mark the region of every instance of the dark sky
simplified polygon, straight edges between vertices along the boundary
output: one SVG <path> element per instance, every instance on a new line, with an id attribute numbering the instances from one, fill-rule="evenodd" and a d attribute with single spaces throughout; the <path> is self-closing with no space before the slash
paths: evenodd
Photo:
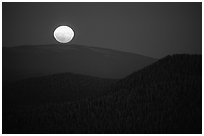
<path id="1" fill-rule="evenodd" d="M 202 53 L 202 3 L 124 3 L 7 3 L 3 2 L 3 35 L 3 46 L 10 46 L 40 44 L 50 44 L 57 43 L 53 36 L 53 32 L 56 27 L 60 25 L 69 25 L 75 32 L 75 36 L 71 43 L 85 45 L 114 49 L 136 53 L 159 58 L 174 53 Z"/>

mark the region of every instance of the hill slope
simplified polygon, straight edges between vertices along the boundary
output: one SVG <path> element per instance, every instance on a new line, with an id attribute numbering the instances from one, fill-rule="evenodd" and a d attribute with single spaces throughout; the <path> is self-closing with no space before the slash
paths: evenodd
<path id="1" fill-rule="evenodd" d="M 76 45 L 40 45 L 38 46 L 25 46 L 11 47 L 9 48 L 3 47 L 2 53 L 3 53 L 2 59 L 3 65 L 2 69 L 3 71 L 3 81 L 15 81 L 21 79 L 30 77 L 47 75 L 59 73 L 64 73 L 68 72 L 99 77 L 106 78 L 122 78 L 129 74 L 150 64 L 157 60 L 155 59 L 140 55 L 108 49 Z"/>
<path id="2" fill-rule="evenodd" d="M 16 82 L 12 83 L 4 83 L 3 86 L 3 102 L 7 105 L 17 104 L 22 105 L 36 105 L 48 103 L 58 103 L 63 102 L 74 101 L 85 98 L 90 97 L 94 97 L 102 95 L 106 93 L 110 90 L 111 85 L 117 81 L 118 80 L 100 78 L 69 73 L 60 73 L 62 74 L 57 74 L 45 76 L 31 78 L 20 80 Z"/>
<path id="3" fill-rule="evenodd" d="M 110 88 L 110 92 L 100 97 L 84 99 L 80 101 L 54 104 L 48 104 L 33 108 L 34 107 L 29 107 L 17 106 L 3 110 L 3 133 L 202 133 L 202 60 L 201 55 L 174 55 L 172 56 L 168 56 L 141 70 L 131 74 L 113 84 Z"/>

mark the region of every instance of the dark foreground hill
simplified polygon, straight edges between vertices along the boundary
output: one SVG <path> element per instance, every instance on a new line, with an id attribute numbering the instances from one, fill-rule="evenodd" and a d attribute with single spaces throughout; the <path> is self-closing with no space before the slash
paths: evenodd
<path id="1" fill-rule="evenodd" d="M 17 104 L 22 105 L 36 105 L 48 103 L 57 103 L 61 102 L 74 101 L 85 98 L 89 97 L 93 97 L 100 96 L 106 93 L 110 90 L 111 85 L 117 81 L 118 80 L 99 78 L 95 77 L 69 73 L 64 73 L 62 74 L 57 74 L 46 76 L 30 78 L 17 81 L 13 83 L 4 83 L 3 86 L 3 102 L 7 105 Z"/>
<path id="2" fill-rule="evenodd" d="M 9 82 L 30 77 L 47 75 L 61 73 L 75 73 L 105 78 L 122 78 L 129 74 L 146 66 L 156 61 L 156 59 L 136 54 L 119 51 L 94 47 L 85 46 L 77 45 L 71 44 L 73 45 L 59 45 L 56 44 L 52 45 L 25 46 L 9 47 L 3 47 L 2 52 L 2 59 L 3 81 Z"/>
<path id="3" fill-rule="evenodd" d="M 201 55 L 174 55 L 172 56 L 168 56 L 143 69 L 132 74 L 120 80 L 113 83 L 109 89 L 108 93 L 104 94 L 99 97 L 83 99 L 78 101 L 48 104 L 43 104 L 39 106 L 25 106 L 21 105 L 6 106 L 3 110 L 3 133 L 202 133 L 202 59 Z"/>

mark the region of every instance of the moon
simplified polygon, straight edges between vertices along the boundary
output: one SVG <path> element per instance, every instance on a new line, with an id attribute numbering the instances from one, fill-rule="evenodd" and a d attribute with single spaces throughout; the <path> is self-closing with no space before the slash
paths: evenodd
<path id="1" fill-rule="evenodd" d="M 73 39 L 74 35 L 74 31 L 68 26 L 60 26 L 56 28 L 54 32 L 54 37 L 58 42 L 63 43 L 68 43 L 69 42 Z"/>

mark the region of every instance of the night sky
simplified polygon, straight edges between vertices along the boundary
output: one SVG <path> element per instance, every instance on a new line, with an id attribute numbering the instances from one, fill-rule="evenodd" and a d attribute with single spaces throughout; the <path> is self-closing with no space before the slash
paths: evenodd
<path id="1" fill-rule="evenodd" d="M 141 54 L 143 55 L 160 58 L 169 54 L 180 53 L 202 53 L 202 3 L 124 3 L 7 3 L 3 2 L 3 24 L 2 28 L 3 42 L 3 46 L 33 45 L 50 44 L 56 44 L 57 42 L 53 36 L 53 31 L 60 25 L 69 25 L 75 32 L 75 37 L 69 44 L 75 44 L 114 49 Z"/>

